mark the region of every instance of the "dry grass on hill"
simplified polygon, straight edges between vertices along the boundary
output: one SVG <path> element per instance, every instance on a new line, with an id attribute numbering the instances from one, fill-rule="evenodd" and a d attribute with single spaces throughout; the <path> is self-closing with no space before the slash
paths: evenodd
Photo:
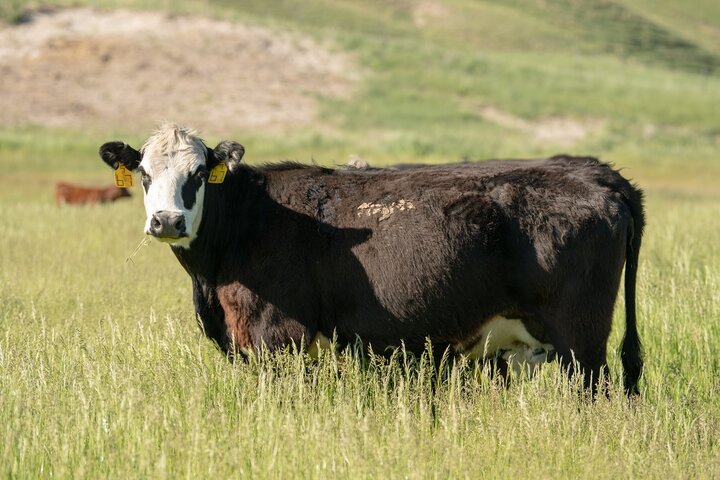
<path id="1" fill-rule="evenodd" d="M 309 124 L 315 119 L 317 96 L 336 98 L 348 96 L 352 89 L 356 68 L 346 55 L 334 52 L 310 39 L 266 28 L 186 16 L 79 8 L 37 12 L 25 23 L 0 29 L 0 126 L 37 125 L 45 127 L 71 127 L 133 125 L 134 130 L 145 130 L 159 120 L 168 118 L 223 133 L 249 127 L 273 131 Z"/>

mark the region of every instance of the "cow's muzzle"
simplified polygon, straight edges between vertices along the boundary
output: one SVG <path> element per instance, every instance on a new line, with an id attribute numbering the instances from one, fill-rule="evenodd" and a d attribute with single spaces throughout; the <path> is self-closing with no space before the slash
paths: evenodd
<path id="1" fill-rule="evenodd" d="M 164 211 L 158 211 L 152 216 L 148 233 L 153 236 L 160 239 L 175 239 L 187 236 L 185 219 L 183 214 L 179 213 Z"/>

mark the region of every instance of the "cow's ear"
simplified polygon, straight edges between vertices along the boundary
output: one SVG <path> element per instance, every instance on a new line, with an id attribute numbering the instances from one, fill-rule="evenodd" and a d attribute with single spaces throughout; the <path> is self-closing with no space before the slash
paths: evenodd
<path id="1" fill-rule="evenodd" d="M 214 168 L 219 163 L 217 159 L 215 158 L 215 154 L 213 149 L 209 147 L 206 147 L 206 166 L 209 170 L 210 169 Z"/>
<path id="2" fill-rule="evenodd" d="M 240 164 L 245 151 L 244 147 L 239 143 L 232 141 L 222 141 L 213 149 L 208 149 L 208 167 L 211 168 L 221 162 L 225 162 L 229 170 L 232 172 L 236 171 Z M 210 160 L 210 152 L 212 152 L 213 160 Z"/>
<path id="3" fill-rule="evenodd" d="M 125 143 L 118 141 L 104 143 L 99 150 L 99 154 L 102 160 L 113 169 L 117 169 L 122 164 L 131 171 L 136 169 L 139 165 L 141 161 L 141 153 Z"/>

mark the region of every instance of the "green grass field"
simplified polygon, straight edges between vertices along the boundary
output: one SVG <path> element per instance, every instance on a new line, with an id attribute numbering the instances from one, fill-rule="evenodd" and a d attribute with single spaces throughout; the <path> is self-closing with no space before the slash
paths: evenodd
<path id="1" fill-rule="evenodd" d="M 138 143 L 149 133 L 128 128 L 64 130 L 22 125 L 0 128 L 0 473 L 13 478 L 162 478 L 167 477 L 348 478 L 720 478 L 720 164 L 720 8 L 716 2 L 533 0 L 447 1 L 442 21 L 419 28 L 411 20 L 416 1 L 201 1 L 101 0 L 32 3 L 36 5 L 102 4 L 106 7 L 156 8 L 262 24 L 318 37 L 353 56 L 365 72 L 355 94 L 347 100 L 321 101 L 320 128 L 304 128 L 279 135 L 261 131 L 236 132 L 251 164 L 288 158 L 330 165 L 344 162 L 355 152 L 377 165 L 399 162 L 444 162 L 473 158 L 547 155 L 560 151 L 596 155 L 617 165 L 647 191 L 648 226 L 641 256 L 638 292 L 639 328 L 647 356 L 640 397 L 628 402 L 621 393 L 618 346 L 625 326 L 621 296 L 610 341 L 610 392 L 593 403 L 579 396 L 553 363 L 533 379 L 520 379 L 506 389 L 470 364 L 442 368 L 439 380 L 423 358 L 362 359 L 355 355 L 324 356 L 316 363 L 293 351 L 247 363 L 230 364 L 201 333 L 195 324 L 189 279 L 166 246 L 152 243 L 128 259 L 142 239 L 144 212 L 139 187 L 133 200 L 102 207 L 56 207 L 51 193 L 56 180 L 109 183 L 112 175 L 96 156 L 98 144 L 117 137 Z M 489 121 L 481 112 L 488 105 L 531 123 L 562 116 L 599 126 L 572 146 L 531 138 L 528 132 Z M 1 17 L 16 20 L 27 2 L 13 0 L 0 7 Z M 220 138 L 203 132 L 211 144 Z"/>

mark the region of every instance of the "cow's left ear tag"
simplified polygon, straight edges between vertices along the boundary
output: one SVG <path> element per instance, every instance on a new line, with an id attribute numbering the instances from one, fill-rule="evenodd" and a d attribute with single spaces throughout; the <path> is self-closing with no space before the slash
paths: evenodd
<path id="1" fill-rule="evenodd" d="M 115 183 L 116 187 L 121 188 L 128 188 L 133 186 L 133 177 L 131 171 L 127 169 L 124 165 L 120 164 L 118 168 L 114 172 Z"/>
<path id="2" fill-rule="evenodd" d="M 228 170 L 227 166 L 225 162 L 221 162 L 210 170 L 210 174 L 208 179 L 208 183 L 218 184 L 223 182 Z"/>

